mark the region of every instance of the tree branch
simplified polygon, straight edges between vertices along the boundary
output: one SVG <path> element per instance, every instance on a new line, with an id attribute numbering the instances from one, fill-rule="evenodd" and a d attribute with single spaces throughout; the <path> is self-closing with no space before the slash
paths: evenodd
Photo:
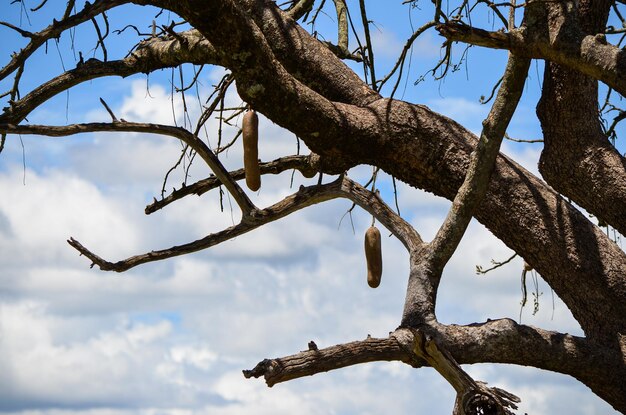
<path id="1" fill-rule="evenodd" d="M 102 62 L 96 59 L 90 59 L 83 63 L 79 63 L 75 69 L 66 72 L 44 83 L 19 100 L 11 103 L 0 116 L 0 123 L 19 123 L 33 110 L 52 97 L 74 86 L 89 80 L 107 76 L 118 76 L 125 77 L 138 73 L 149 73 L 156 70 L 169 67 L 174 67 L 184 63 L 205 64 L 221 64 L 219 57 L 213 46 L 196 30 L 191 30 L 184 32 L 178 33 L 177 37 L 159 38 L 155 37 L 144 40 L 138 46 L 127 58 L 121 60 Z"/>
<path id="2" fill-rule="evenodd" d="M 262 360 L 254 369 L 243 371 L 246 378 L 264 376 L 268 386 L 294 379 L 362 363 L 377 361 L 401 361 L 417 368 L 427 366 L 439 367 L 457 391 L 475 382 L 481 389 L 485 385 L 467 378 L 456 368 L 456 362 L 463 364 L 482 363 L 504 363 L 535 367 L 570 375 L 587 384 L 595 384 L 594 392 L 607 399 L 620 400 L 621 380 L 626 374 L 623 356 L 619 350 L 607 348 L 583 338 L 528 326 L 520 325 L 509 319 L 502 319 L 464 326 L 435 324 L 427 329 L 428 337 L 423 331 L 405 328 L 396 329 L 387 339 L 372 338 L 321 349 L 314 348 L 286 357 Z"/>
<path id="3" fill-rule="evenodd" d="M 573 33 L 574 28 L 569 27 L 570 32 L 563 42 L 558 40 L 562 37 L 554 33 L 554 43 L 545 37 L 527 38 L 525 28 L 513 30 L 507 33 L 501 32 L 491 32 L 469 26 L 463 23 L 455 22 L 447 22 L 436 27 L 440 34 L 447 39 L 490 48 L 501 49 L 506 49 L 520 56 L 537 59 L 545 59 L 568 67 L 602 81 L 617 91 L 623 96 L 626 96 L 626 57 L 620 48 L 608 43 L 603 35 L 585 35 L 580 31 Z"/>
<path id="4" fill-rule="evenodd" d="M 514 415 L 509 409 L 517 409 L 516 403 L 521 402 L 517 396 L 498 388 L 488 388 L 485 383 L 476 381 L 464 371 L 447 350 L 441 347 L 433 337 L 425 335 L 423 331 L 411 329 L 414 336 L 413 341 L 413 352 L 427 362 L 441 374 L 453 387 L 457 393 L 453 415 L 466 415 L 491 413 L 501 415 Z"/>
<path id="5" fill-rule="evenodd" d="M 269 162 L 260 163 L 260 170 L 261 174 L 279 174 L 285 171 L 293 169 L 299 170 L 306 177 L 311 177 L 320 171 L 319 155 L 311 154 L 308 156 L 292 156 L 282 157 L 273 161 Z M 160 200 L 156 200 L 145 208 L 145 213 L 149 215 L 186 196 L 194 194 L 199 196 L 215 188 L 219 187 L 222 183 L 216 176 L 212 175 L 211 176 L 190 185 L 183 186 L 179 189 L 174 191 L 166 197 Z M 245 178 L 244 168 L 229 172 L 233 180 L 239 181 Z"/>
<path id="6" fill-rule="evenodd" d="M 335 5 L 337 18 L 337 32 L 338 36 L 337 47 L 345 54 L 350 54 L 348 47 L 348 34 L 349 36 L 348 27 L 347 7 L 345 1 L 346 0 L 333 0 Z"/>
<path id="7" fill-rule="evenodd" d="M 314 4 L 314 0 L 298 0 L 294 6 L 286 13 L 290 18 L 294 20 L 298 20 L 306 14 L 311 11 Z"/>
<path id="8" fill-rule="evenodd" d="M 539 163 L 539 170 L 546 181 L 554 188 L 603 222 L 611 225 L 621 233 L 626 234 L 626 160 L 609 140 L 598 117 L 598 86 L 596 80 L 570 69 L 549 62 L 545 68 L 544 86 L 541 99 L 538 104 L 538 114 L 543 132 L 544 144 Z"/>
<path id="9" fill-rule="evenodd" d="M 401 361 L 414 367 L 433 366 L 454 388 L 458 395 L 455 414 L 489 413 L 467 410 L 473 404 L 483 408 L 488 405 L 501 409 L 497 414 L 510 414 L 507 408 L 517 409 L 514 403 L 521 401 L 516 396 L 497 388 L 487 388 L 484 383 L 475 381 L 460 367 L 449 353 L 438 345 L 434 338 L 425 335 L 419 330 L 398 329 L 385 339 L 367 337 L 366 339 L 319 349 L 314 342 L 309 342 L 309 350 L 285 357 L 263 360 L 252 369 L 243 371 L 245 378 L 264 377 L 266 384 L 271 387 L 278 383 L 359 364 L 376 361 Z"/>
<path id="10" fill-rule="evenodd" d="M 357 164 L 374 164 L 394 177 L 450 199 L 454 198 L 462 182 L 475 139 L 466 129 L 422 106 L 384 99 L 363 92 L 365 88 L 361 82 L 346 90 L 345 85 L 351 85 L 353 73 L 332 54 L 315 56 L 305 53 L 294 61 L 280 55 L 281 50 L 307 51 L 303 44 L 319 42 L 301 31 L 282 30 L 277 21 L 282 14 L 271 1 L 252 1 L 252 18 L 264 23 L 259 26 L 232 1 L 221 2 L 193 0 L 185 2 L 196 12 L 190 13 L 172 0 L 166 4 L 194 26 L 229 58 L 228 64 L 235 74 L 240 95 L 266 116 L 296 134 L 324 160 L 332 160 L 339 172 Z M 542 182 L 506 157 L 500 156 L 484 201 L 475 216 L 512 249 L 524 257 L 546 280 L 566 303 L 587 334 L 611 336 L 626 329 L 626 321 L 602 319 L 603 314 L 626 315 L 626 282 L 621 271 L 626 263 L 626 255 L 583 215 Z M 291 68 L 311 85 L 323 85 L 316 90 L 325 92 L 323 96 L 296 79 L 285 68 Z M 581 256 L 571 249 L 573 240 L 577 247 L 591 247 L 592 253 Z M 227 21 L 232 22 L 233 31 L 222 31 L 220 24 Z M 244 59 L 233 59 L 242 49 L 251 54 Z M 267 33 L 275 29 L 278 46 Z M 340 98 L 342 102 L 330 101 L 329 96 Z M 293 66 L 295 62 L 304 62 L 302 67 Z M 268 15 L 267 23 L 259 18 Z"/>
<path id="11" fill-rule="evenodd" d="M 198 153 L 233 196 L 245 216 L 254 209 L 254 206 L 243 190 L 232 178 L 214 153 L 206 145 L 203 141 L 183 128 L 164 125 L 154 124 L 123 122 L 114 123 L 98 123 L 76 124 L 65 126 L 23 125 L 0 124 L 0 132 L 12 134 L 32 134 L 55 137 L 60 137 L 89 132 L 135 132 L 160 134 L 177 138 L 186 143 Z"/>
<path id="12" fill-rule="evenodd" d="M 125 131 L 154 133 L 176 137 L 188 144 L 197 151 L 214 172 L 217 177 L 229 190 L 240 205 L 244 213 L 241 223 L 187 244 L 172 247 L 167 249 L 134 256 L 114 263 L 104 260 L 86 248 L 75 239 L 69 238 L 68 243 L 92 261 L 92 265 L 98 265 L 101 270 L 122 272 L 141 264 L 173 257 L 205 249 L 248 232 L 265 224 L 282 218 L 296 211 L 314 204 L 339 197 L 346 197 L 377 217 L 408 249 L 414 249 L 423 243 L 421 237 L 413 228 L 382 201 L 378 195 L 371 192 L 349 179 L 342 176 L 336 181 L 324 186 L 301 187 L 298 192 L 265 209 L 257 210 L 209 148 L 200 140 L 182 128 L 161 125 L 121 122 L 111 123 L 76 124 L 61 127 L 30 125 L 25 126 L 5 125 L 0 124 L 0 132 L 15 134 L 36 134 L 56 137 L 88 132 L 108 131 Z"/>
<path id="13" fill-rule="evenodd" d="M 312 205 L 340 197 L 348 198 L 372 214 L 409 248 L 413 248 L 423 243 L 416 231 L 373 193 L 346 177 L 340 176 L 337 180 L 325 185 L 318 185 L 307 187 L 301 186 L 298 192 L 265 209 L 253 210 L 238 224 L 190 243 L 131 257 L 114 263 L 104 260 L 83 246 L 77 241 L 72 238 L 67 242 L 89 259 L 102 270 L 122 272 L 141 264 L 165 259 L 205 249 L 246 233 L 261 226 L 285 217 L 292 213 Z"/>
<path id="14" fill-rule="evenodd" d="M 479 141 L 470 158 L 470 163 L 463 182 L 455 198 L 448 214 L 431 244 L 434 265 L 436 272 L 440 274 L 461 240 L 478 205 L 482 200 L 487 190 L 490 178 L 495 166 L 495 162 L 506 130 L 521 97 L 531 59 L 517 57 L 511 53 L 500 88 L 490 112 L 483 122 L 483 127 Z"/>
<path id="15" fill-rule="evenodd" d="M 414 326 L 423 322 L 435 320 L 435 310 L 438 288 L 444 268 L 459 244 L 478 206 L 485 196 L 504 135 L 521 96 L 530 63 L 528 58 L 519 58 L 511 54 L 503 78 L 502 83 L 489 115 L 483 122 L 483 128 L 480 139 L 470 157 L 469 166 L 465 174 L 465 178 L 454 199 L 448 214 L 432 242 L 419 252 L 411 252 L 411 268 L 402 320 L 403 326 Z"/>
<path id="16" fill-rule="evenodd" d="M 18 53 L 14 54 L 10 62 L 0 70 L 0 81 L 15 70 L 21 65 L 42 45 L 47 41 L 51 39 L 57 38 L 66 30 L 87 21 L 103 12 L 123 4 L 130 2 L 130 0 L 97 0 L 92 4 L 86 2 L 84 8 L 79 12 L 60 21 L 53 20 L 53 23 L 45 29 L 41 31 L 30 35 L 31 40 L 29 44 Z"/>
<path id="17" fill-rule="evenodd" d="M 374 361 L 402 361 L 414 367 L 421 367 L 426 363 L 419 360 L 410 352 L 391 334 L 389 338 L 383 339 L 369 337 L 364 340 L 337 345 L 321 349 L 314 348 L 281 358 L 267 359 L 260 362 L 251 370 L 244 370 L 243 374 L 247 378 L 263 376 L 267 385 L 271 387 L 278 383 L 354 365 Z"/>
<path id="18" fill-rule="evenodd" d="M 338 51 L 330 50 L 327 42 L 322 42 L 314 38 L 305 30 L 273 4 L 261 0 L 241 0 L 250 10 L 251 15 L 265 38 L 274 56 L 293 77 L 330 100 L 358 105 L 366 105 L 380 98 L 379 94 L 371 88 L 341 60 L 337 56 Z M 348 58 L 354 59 L 357 57 L 351 54 Z"/>
<path id="19" fill-rule="evenodd" d="M 607 347 L 589 339 L 518 324 L 510 319 L 499 319 L 465 326 L 453 325 L 436 325 L 437 339 L 444 348 L 450 352 L 460 364 L 470 364 L 482 362 L 502 363 L 531 366 L 572 376 L 590 387 L 599 396 L 610 402 L 621 402 L 622 409 L 626 403 L 623 395 L 622 380 L 626 374 L 626 366 L 623 354 L 619 347 Z"/>

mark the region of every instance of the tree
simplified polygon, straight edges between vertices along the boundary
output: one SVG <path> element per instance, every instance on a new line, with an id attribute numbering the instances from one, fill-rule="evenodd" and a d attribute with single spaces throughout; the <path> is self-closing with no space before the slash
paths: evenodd
<path id="1" fill-rule="evenodd" d="M 524 365 L 566 374 L 579 380 L 619 411 L 626 412 L 626 330 L 626 253 L 582 212 L 581 208 L 622 234 L 626 232 L 626 162 L 613 145 L 617 123 L 623 118 L 622 110 L 607 129 L 598 111 L 598 80 L 622 96 L 626 89 L 621 48 L 608 42 L 607 35 L 624 32 L 608 25 L 611 9 L 620 20 L 619 2 L 530 2 L 519 5 L 484 2 L 502 22 L 502 29 L 490 32 L 471 25 L 472 4 L 463 2 L 451 11 L 435 1 L 432 19 L 414 32 L 390 74 L 378 79 L 364 0 L 351 14 L 344 0 L 336 0 L 338 44 L 318 40 L 297 22 L 314 21 L 322 5 L 310 0 L 291 1 L 281 7 L 270 0 L 175 0 L 97 1 L 79 7 L 70 0 L 61 18 L 39 32 L 30 32 L 8 22 L 1 23 L 30 41 L 0 71 L 0 79 L 14 76 L 6 107 L 0 117 L 1 145 L 12 134 L 35 134 L 54 137 L 94 131 L 155 133 L 176 138 L 208 165 L 215 175 L 177 190 L 146 207 L 148 214 L 184 197 L 224 186 L 241 211 L 240 223 L 190 243 L 141 254 L 115 262 L 105 260 L 73 238 L 67 242 L 102 270 L 121 272 L 139 265 L 205 249 L 309 206 L 342 197 L 364 209 L 401 241 L 411 256 L 404 310 L 398 327 L 387 339 L 370 338 L 322 349 L 311 343 L 308 350 L 291 356 L 264 360 L 244 375 L 264 378 L 269 386 L 303 376 L 376 360 L 399 360 L 415 367 L 432 366 L 457 390 L 455 413 L 507 413 L 519 398 L 470 378 L 458 364 L 488 362 Z M 438 322 L 434 309 L 444 268 L 460 242 L 473 216 L 538 272 L 567 305 L 585 332 L 585 338 L 545 330 L 502 319 L 467 325 L 448 325 Z M 54 126 L 25 124 L 27 116 L 52 96 L 95 78 L 153 72 L 187 63 L 219 65 L 231 71 L 216 88 L 194 131 L 176 126 L 140 123 L 118 119 L 103 100 L 112 122 Z M 451 51 L 459 43 L 508 50 L 508 63 L 479 138 L 456 122 L 425 107 L 393 98 L 411 46 L 418 36 L 434 27 L 446 40 L 444 57 L 432 72 L 439 77 L 453 67 Z M 238 183 L 244 176 L 244 170 L 227 171 L 213 150 L 199 137 L 202 126 L 219 108 L 226 90 L 234 84 L 247 105 L 294 134 L 312 151 L 308 156 L 294 155 L 259 164 L 261 175 L 296 169 L 306 176 L 319 175 L 319 181 L 266 208 L 257 207 Z M 453 200 L 452 208 L 432 242 L 424 242 L 417 231 L 372 189 L 353 181 L 346 172 L 357 165 L 371 165 L 408 184 Z M 546 61 L 541 99 L 537 105 L 544 143 L 539 167 L 543 181 L 498 152 L 523 90 L 531 58 Z M 19 88 L 26 64 L 36 50 L 88 20 L 95 26 L 103 59 L 80 59 L 76 67 L 46 81 L 22 97 Z M 151 33 L 142 33 L 129 22 L 141 40 L 124 59 L 108 60 L 106 44 L 109 31 L 106 13 L 128 3 L 160 7 L 178 15 L 190 28 L 180 29 L 181 22 L 159 27 L 154 23 Z M 364 39 L 354 53 L 347 47 L 351 16 L 360 14 L 364 27 Z M 367 75 L 364 81 L 343 60 L 361 62 Z M 393 79 L 397 81 L 388 98 L 381 95 L 382 86 Z M 613 105 L 608 94 L 603 110 Z"/>

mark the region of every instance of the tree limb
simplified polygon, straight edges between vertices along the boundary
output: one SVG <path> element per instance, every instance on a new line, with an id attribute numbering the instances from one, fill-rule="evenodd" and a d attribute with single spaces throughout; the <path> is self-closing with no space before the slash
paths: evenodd
<path id="1" fill-rule="evenodd" d="M 453 387 L 457 393 L 453 415 L 492 414 L 505 415 L 514 415 L 509 409 L 517 409 L 516 403 L 521 402 L 517 396 L 498 388 L 488 388 L 485 383 L 476 381 L 463 370 L 448 351 L 440 346 L 434 337 L 428 336 L 422 330 L 411 329 L 414 336 L 413 341 L 413 353 L 427 361 L 429 365 L 436 369 Z"/>
<path id="2" fill-rule="evenodd" d="M 220 64 L 219 56 L 211 44 L 196 30 L 191 30 L 184 32 L 178 33 L 177 37 L 161 38 L 155 37 L 144 40 L 139 45 L 129 56 L 121 60 L 102 62 L 96 59 L 90 59 L 83 63 L 79 63 L 76 68 L 68 71 L 44 83 L 19 100 L 11 103 L 0 116 L 0 123 L 11 123 L 18 124 L 33 110 L 52 97 L 74 86 L 89 80 L 107 76 L 118 76 L 125 77 L 138 73 L 149 73 L 156 70 L 180 65 L 184 63 L 205 64 Z"/>
<path id="3" fill-rule="evenodd" d="M 141 264 L 161 260 L 194 252 L 205 249 L 246 233 L 261 226 L 285 217 L 292 213 L 312 205 L 340 197 L 348 198 L 372 214 L 396 236 L 408 248 L 413 248 L 423 243 L 419 235 L 413 228 L 390 208 L 376 195 L 346 177 L 340 176 L 337 180 L 325 185 L 318 185 L 307 187 L 301 186 L 298 191 L 273 205 L 264 209 L 253 210 L 238 224 L 195 241 L 166 249 L 138 255 L 113 263 L 102 259 L 72 238 L 67 242 L 89 259 L 102 270 L 122 272 Z"/>
<path id="4" fill-rule="evenodd" d="M 454 363 L 466 364 L 490 362 L 523 365 L 568 374 L 588 384 L 594 384 L 594 392 L 607 399 L 624 401 L 624 396 L 616 396 L 621 391 L 621 381 L 626 371 L 623 357 L 619 350 L 607 348 L 583 338 L 528 326 L 520 325 L 509 319 L 500 319 L 466 326 L 437 324 L 427 329 L 429 336 L 418 330 L 402 328 L 396 330 L 386 339 L 372 338 L 325 348 L 308 350 L 286 357 L 263 360 L 252 369 L 243 371 L 246 378 L 263 376 L 269 387 L 281 382 L 362 363 L 377 361 L 401 361 L 415 367 L 433 366 L 433 361 L 447 372 L 446 376 L 457 379 Z M 449 353 L 449 357 L 440 357 Z"/>
<path id="5" fill-rule="evenodd" d="M 239 94 L 256 109 L 275 122 L 298 135 L 310 149 L 342 171 L 356 164 L 372 164 L 381 168 L 392 176 L 450 199 L 454 198 L 465 174 L 469 156 L 476 138 L 458 124 L 421 106 L 385 99 L 369 100 L 373 95 L 363 94 L 357 85 L 349 93 L 336 84 L 351 77 L 349 68 L 325 62 L 312 74 L 300 68 L 300 77 L 311 76 L 306 85 L 293 77 L 276 57 L 277 46 L 270 47 L 267 39 L 256 23 L 230 0 L 221 2 L 190 0 L 185 3 L 198 13 L 190 13 L 173 1 L 164 3 L 185 18 L 229 58 L 227 64 L 236 76 Z M 602 319 L 602 314 L 626 315 L 626 282 L 621 271 L 626 263 L 626 255 L 583 215 L 546 185 L 506 157 L 500 155 L 486 196 L 475 216 L 512 249 L 524 257 L 546 280 L 567 305 L 588 335 L 611 337 L 626 330 L 626 321 L 622 319 Z M 271 2 L 257 0 L 252 17 L 282 15 Z M 325 85 L 318 90 L 343 99 L 353 99 L 358 105 L 332 101 L 309 88 L 308 84 Z M 296 30 L 294 43 L 318 43 L 311 36 Z M 322 58 L 304 54 L 297 59 L 308 61 L 308 67 Z M 334 83 L 314 83 L 314 75 L 321 72 L 323 80 L 334 78 Z M 233 30 L 226 32 L 220 29 L 220 23 L 233 22 Z M 251 54 L 244 59 L 232 59 L 243 49 Z M 330 53 L 323 61 L 341 62 Z M 291 38 L 281 31 L 285 38 L 281 44 L 289 46 Z M 577 241 L 577 250 L 570 249 L 572 240 Z M 267 31 L 272 24 L 263 22 L 262 27 Z M 517 211 L 518 215 L 501 213 Z"/>
<path id="6" fill-rule="evenodd" d="M 319 156 L 312 154 L 308 156 L 292 156 L 282 157 L 273 161 L 260 163 L 260 170 L 261 174 L 279 174 L 285 171 L 293 169 L 299 170 L 306 177 L 311 177 L 320 171 L 319 162 Z M 160 200 L 156 200 L 152 203 L 146 206 L 145 213 L 150 214 L 155 212 L 176 201 L 181 199 L 186 196 L 194 194 L 199 196 L 221 185 L 221 181 L 216 176 L 212 175 L 193 184 L 184 186 L 174 191 L 166 197 Z M 234 180 L 238 181 L 245 178 L 245 173 L 244 169 L 239 169 L 228 173 Z"/>
<path id="7" fill-rule="evenodd" d="M 436 320 L 435 313 L 438 286 L 445 266 L 457 248 L 474 214 L 486 193 L 504 135 L 522 94 L 530 62 L 528 58 L 519 58 L 511 53 L 501 85 L 488 117 L 483 122 L 483 129 L 478 143 L 471 155 L 465 178 L 454 199 L 448 214 L 432 242 L 418 252 L 411 252 L 410 273 L 401 325 L 413 327 L 423 323 Z"/>
<path id="8" fill-rule="evenodd" d="M 470 164 L 466 173 L 464 181 L 454 199 L 449 212 L 431 244 L 432 255 L 437 258 L 433 261 L 436 272 L 440 274 L 461 240 L 478 205 L 486 194 L 489 182 L 504 135 L 521 97 L 531 59 L 517 57 L 511 53 L 500 88 L 490 112 L 483 122 L 483 127 L 479 141 L 470 158 Z"/>
<path id="9" fill-rule="evenodd" d="M 333 346 L 321 349 L 316 348 L 285 357 L 272 359 L 266 359 L 260 362 L 252 370 L 244 370 L 243 374 L 247 378 L 263 376 L 267 385 L 271 387 L 278 383 L 358 364 L 376 361 L 402 361 L 414 367 L 421 367 L 426 363 L 419 360 L 402 345 L 393 335 L 385 339 L 381 339 L 368 337 L 367 339 Z"/>
<path id="10" fill-rule="evenodd" d="M 242 211 L 244 216 L 254 209 L 254 206 L 248 197 L 238 184 L 232 178 L 214 153 L 206 145 L 203 141 L 183 128 L 157 124 L 122 122 L 114 123 L 98 123 L 76 124 L 64 126 L 27 125 L 0 124 L 0 132 L 12 134 L 32 134 L 55 137 L 60 137 L 89 132 L 135 132 L 159 134 L 178 138 L 187 144 L 198 153 L 233 196 Z"/>
<path id="11" fill-rule="evenodd" d="M 298 20 L 306 14 L 311 11 L 314 4 L 314 0 L 298 0 L 294 6 L 286 13 L 290 18 L 294 20 Z"/>
<path id="12" fill-rule="evenodd" d="M 86 2 L 84 8 L 79 12 L 60 21 L 54 20 L 52 24 L 40 32 L 33 33 L 29 36 L 31 39 L 30 43 L 18 53 L 14 54 L 11 60 L 7 65 L 0 69 L 0 81 L 15 70 L 21 65 L 42 45 L 47 41 L 51 39 L 58 38 L 64 31 L 87 21 L 103 12 L 123 4 L 131 2 L 128 0 L 97 0 L 92 4 Z"/>
<path id="13" fill-rule="evenodd" d="M 436 326 L 437 339 L 454 357 L 460 364 L 470 364 L 482 362 L 502 363 L 531 366 L 572 376 L 590 387 L 599 396 L 615 405 L 618 410 L 623 411 L 626 406 L 626 398 L 623 394 L 621 381 L 626 375 L 626 360 L 620 348 L 608 347 L 589 339 L 518 324 L 510 319 L 499 319 L 465 326 L 440 324 Z"/>
<path id="14" fill-rule="evenodd" d="M 141 264 L 173 257 L 205 249 L 248 232 L 265 224 L 282 218 L 296 211 L 314 204 L 339 197 L 345 197 L 351 200 L 372 214 L 410 249 L 414 249 L 423 243 L 420 236 L 414 229 L 383 202 L 380 197 L 347 178 L 342 176 L 336 181 L 324 186 L 301 187 L 298 192 L 265 209 L 257 210 L 209 148 L 200 140 L 182 128 L 160 125 L 119 122 L 108 123 L 77 124 L 59 127 L 30 125 L 28 126 L 0 125 L 0 132 L 15 134 L 36 134 L 57 137 L 87 132 L 106 131 L 126 131 L 155 133 L 172 136 L 180 139 L 196 150 L 212 169 L 219 180 L 228 188 L 240 205 L 244 213 L 241 223 L 196 241 L 162 250 L 134 256 L 114 263 L 103 259 L 86 248 L 72 237 L 67 242 L 89 259 L 102 270 L 122 272 Z"/>
<path id="15" fill-rule="evenodd" d="M 469 26 L 463 23 L 449 21 L 436 27 L 440 34 L 447 39 L 490 48 L 505 49 L 515 53 L 520 56 L 536 59 L 545 59 L 568 67 L 602 81 L 619 92 L 622 96 L 626 96 L 626 57 L 620 48 L 608 43 L 603 35 L 585 35 L 581 32 L 570 33 L 564 42 L 558 42 L 559 37 L 556 33 L 553 38 L 558 40 L 553 43 L 544 37 L 528 38 L 524 27 L 507 32 L 491 32 Z"/>

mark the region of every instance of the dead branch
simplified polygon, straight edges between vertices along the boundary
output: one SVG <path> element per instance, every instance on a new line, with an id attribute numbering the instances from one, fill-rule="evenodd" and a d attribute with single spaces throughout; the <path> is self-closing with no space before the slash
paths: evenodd
<path id="1" fill-rule="evenodd" d="M 125 122 L 115 123 L 96 123 L 61 126 L 25 125 L 0 124 L 0 132 L 12 134 L 32 134 L 57 137 L 89 132 L 133 132 L 152 133 L 175 137 L 186 143 L 200 155 L 213 171 L 216 176 L 227 188 L 239 205 L 243 213 L 242 222 L 237 225 L 193 242 L 163 250 L 135 256 L 115 263 L 103 260 L 72 238 L 67 242 L 75 248 L 103 270 L 112 270 L 121 272 L 143 263 L 150 262 L 198 251 L 215 245 L 268 223 L 279 219 L 308 206 L 338 197 L 348 198 L 376 217 L 386 227 L 411 251 L 417 249 L 423 245 L 422 239 L 412 226 L 394 212 L 380 197 L 344 176 L 329 184 L 301 188 L 298 192 L 265 209 L 257 209 L 210 149 L 198 138 L 182 128 L 163 125 Z"/>
<path id="2" fill-rule="evenodd" d="M 378 361 L 402 361 L 414 367 L 424 366 L 425 362 L 419 360 L 411 353 L 392 335 L 385 339 L 367 337 L 367 339 L 333 346 L 327 348 L 308 350 L 284 357 L 272 359 L 266 359 L 260 362 L 252 370 L 244 370 L 243 374 L 247 378 L 263 376 L 267 385 L 271 387 L 278 383 L 354 365 L 364 363 Z"/>
<path id="3" fill-rule="evenodd" d="M 104 260 L 89 250 L 72 238 L 67 242 L 88 258 L 102 270 L 122 272 L 141 264 L 173 257 L 205 249 L 241 235 L 266 224 L 280 219 L 309 206 L 340 197 L 350 199 L 373 215 L 384 225 L 409 249 L 415 249 L 423 244 L 419 234 L 405 221 L 400 217 L 376 195 L 344 176 L 340 176 L 337 180 L 328 184 L 305 187 L 301 186 L 297 192 L 267 208 L 253 210 L 243 217 L 240 223 L 224 230 L 186 244 L 134 256 L 114 263 Z"/>
<path id="4" fill-rule="evenodd" d="M 509 408 L 516 409 L 515 403 L 521 402 L 518 397 L 499 388 L 488 388 L 485 383 L 473 379 L 459 366 L 450 353 L 444 349 L 431 337 L 416 329 L 398 329 L 385 339 L 368 337 L 364 340 L 351 342 L 320 349 L 313 342 L 309 342 L 309 350 L 299 352 L 293 355 L 260 361 L 253 369 L 243 371 L 245 378 L 262 377 L 270 388 L 278 383 L 354 365 L 376 361 L 401 361 L 416 368 L 430 366 L 436 369 L 453 387 L 458 392 L 454 415 L 484 413 L 511 414 Z M 479 408 L 493 408 L 497 412 L 479 412 Z"/>
<path id="5" fill-rule="evenodd" d="M 448 351 L 440 346 L 434 337 L 426 335 L 422 330 L 411 329 L 413 336 L 413 344 L 412 351 L 420 358 L 426 361 L 429 365 L 437 370 L 451 385 L 457 393 L 453 415 L 494 414 L 513 414 L 509 409 L 517 409 L 516 403 L 521 402 L 518 397 L 499 388 L 488 388 L 485 383 L 476 381 L 464 371 Z"/>

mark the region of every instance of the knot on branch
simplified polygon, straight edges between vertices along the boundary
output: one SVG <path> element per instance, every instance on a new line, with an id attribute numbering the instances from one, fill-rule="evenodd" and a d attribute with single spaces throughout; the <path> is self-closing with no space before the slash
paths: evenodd
<path id="1" fill-rule="evenodd" d="M 264 359 L 256 365 L 253 369 L 249 370 L 242 370 L 244 377 L 248 379 L 253 377 L 255 378 L 264 377 L 267 379 L 268 376 L 271 376 L 275 369 L 277 369 L 278 364 L 275 360 L 269 359 Z M 273 386 L 268 384 L 269 387 Z"/>
<path id="2" fill-rule="evenodd" d="M 516 396 L 498 388 L 488 388 L 484 382 L 476 381 L 478 389 L 472 389 L 457 394 L 453 415 L 512 415 L 513 413 L 509 409 L 517 409 L 516 403 L 520 403 L 520 399 Z"/>

